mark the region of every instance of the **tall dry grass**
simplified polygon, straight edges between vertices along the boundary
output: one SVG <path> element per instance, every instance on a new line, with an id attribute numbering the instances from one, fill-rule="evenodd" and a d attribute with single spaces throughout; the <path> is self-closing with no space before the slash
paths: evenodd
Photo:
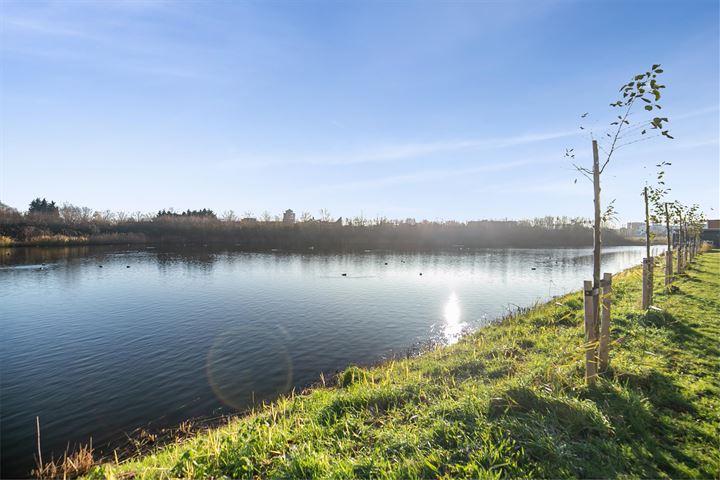
<path id="1" fill-rule="evenodd" d="M 41 443 L 40 419 L 36 416 L 37 444 L 36 467 L 31 473 L 37 480 L 42 480 L 75 478 L 88 473 L 95 464 L 95 460 L 93 452 L 92 439 L 88 445 L 81 445 L 76 449 L 71 452 L 68 444 L 62 459 L 55 460 L 53 456 L 49 461 L 43 461 Z"/>

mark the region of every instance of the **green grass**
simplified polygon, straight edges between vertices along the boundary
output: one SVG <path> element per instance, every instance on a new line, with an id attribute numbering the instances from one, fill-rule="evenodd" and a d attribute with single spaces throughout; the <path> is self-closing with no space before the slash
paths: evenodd
<path id="1" fill-rule="evenodd" d="M 675 282 L 676 292 L 662 293 L 662 268 L 657 268 L 655 304 L 663 311 L 640 311 L 640 272 L 635 268 L 614 278 L 611 367 L 596 387 L 588 388 L 583 382 L 582 299 L 579 292 L 484 328 L 453 346 L 432 351 L 420 357 L 388 363 L 373 369 L 351 368 L 339 377 L 337 385 L 283 398 L 250 415 L 133 460 L 97 466 L 89 476 L 103 478 L 231 477 L 416 478 L 587 477 L 720 478 L 720 250 L 700 256 Z"/>

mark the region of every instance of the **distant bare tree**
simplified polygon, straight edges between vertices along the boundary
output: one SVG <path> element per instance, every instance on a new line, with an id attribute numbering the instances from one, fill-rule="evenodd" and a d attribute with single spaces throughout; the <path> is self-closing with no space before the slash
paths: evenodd
<path id="1" fill-rule="evenodd" d="M 101 212 L 95 212 L 100 215 L 101 221 L 108 223 L 112 223 L 115 220 L 116 216 L 111 210 L 107 209 Z"/>
<path id="2" fill-rule="evenodd" d="M 91 208 L 87 207 L 81 207 L 81 217 L 82 221 L 86 223 L 90 221 L 93 215 L 93 211 Z"/>
<path id="3" fill-rule="evenodd" d="M 314 220 L 313 216 L 310 213 L 310 212 L 305 211 L 301 213 L 300 217 L 300 221 L 303 222 L 310 222 Z"/>
<path id="4" fill-rule="evenodd" d="M 265 210 L 261 215 L 261 217 L 260 217 L 263 222 L 270 222 L 272 219 L 272 217 L 269 211 Z"/>
<path id="5" fill-rule="evenodd" d="M 65 223 L 70 224 L 75 224 L 79 223 L 82 219 L 82 212 L 81 208 L 71 204 L 66 201 L 60 208 L 60 216 Z"/>
<path id="6" fill-rule="evenodd" d="M 233 210 L 226 210 L 222 215 L 222 220 L 226 222 L 234 222 L 238 220 L 237 216 Z"/>
<path id="7" fill-rule="evenodd" d="M 353 218 L 351 224 L 354 226 L 367 226 L 369 222 L 362 212 L 361 214 Z"/>
<path id="8" fill-rule="evenodd" d="M 246 211 L 244 212 L 243 213 L 243 218 L 253 218 L 254 216 L 254 212 L 250 211 Z"/>
<path id="9" fill-rule="evenodd" d="M 321 208 L 319 214 L 320 212 L 320 219 L 324 222 L 328 222 L 333 220 L 333 218 L 329 210 L 325 208 Z"/>

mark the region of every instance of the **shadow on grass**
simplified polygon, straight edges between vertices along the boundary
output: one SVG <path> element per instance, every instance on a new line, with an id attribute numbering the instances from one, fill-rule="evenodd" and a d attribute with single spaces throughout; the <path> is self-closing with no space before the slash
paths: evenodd
<path id="1" fill-rule="evenodd" d="M 691 270 L 695 272 L 708 274 L 711 275 L 717 275 L 719 271 L 715 270 L 711 270 L 703 268 L 701 268 L 697 265 L 696 264 L 691 267 Z"/>
<path id="2" fill-rule="evenodd" d="M 588 390 L 581 390 L 564 398 L 538 391 L 530 387 L 509 388 L 489 403 L 488 419 L 518 442 L 525 453 L 523 460 L 531 463 L 541 477 L 577 476 L 582 477 L 613 477 L 627 475 L 649 478 L 688 476 L 689 472 L 702 476 L 711 474 L 707 467 L 684 452 L 678 438 L 692 438 L 699 444 L 712 445 L 717 441 L 693 419 L 699 415 L 691 393 L 684 390 L 679 381 L 687 366 L 682 361 L 682 355 L 690 355 L 698 362 L 720 357 L 717 339 L 697 323 L 689 323 L 669 312 L 651 310 L 645 313 L 630 313 L 613 320 L 615 331 L 632 336 L 642 335 L 642 330 L 647 328 L 663 331 L 659 338 L 665 338 L 672 347 L 667 354 L 670 371 L 653 369 L 637 372 L 609 370 L 606 375 L 608 381 Z M 683 354 L 674 359 L 672 348 L 681 350 Z"/>
<path id="3" fill-rule="evenodd" d="M 685 297 L 697 305 L 702 308 L 710 308 L 717 311 L 720 311 L 720 302 L 712 298 L 704 297 L 700 297 L 681 288 L 676 289 L 673 293 L 677 295 L 681 295 Z"/>
<path id="4" fill-rule="evenodd" d="M 670 334 L 673 344 L 682 345 L 684 351 L 690 350 L 700 358 L 705 358 L 709 356 L 715 358 L 720 357 L 720 350 L 718 346 L 717 338 L 709 334 L 704 333 L 696 328 L 696 324 L 689 324 L 683 321 L 668 311 L 648 311 L 644 316 L 638 317 L 643 324 L 657 328 L 666 329 Z M 684 293 L 679 294 L 694 298 L 691 294 Z"/>
<path id="5" fill-rule="evenodd" d="M 513 388 L 491 401 L 487 419 L 501 429 L 509 438 L 513 438 L 524 451 L 523 461 L 529 462 L 541 477 L 577 476 L 582 477 L 614 477 L 624 474 L 636 475 L 646 478 L 681 476 L 685 472 L 677 468 L 680 464 L 690 468 L 700 467 L 695 461 L 673 445 L 671 439 L 665 439 L 666 428 L 658 414 L 658 409 L 670 409 L 676 412 L 694 412 L 693 406 L 679 394 L 679 390 L 667 376 L 654 372 L 646 376 L 623 376 L 623 388 L 609 382 L 592 389 L 582 397 L 555 398 L 538 393 L 529 388 Z M 626 470 L 628 465 L 636 465 L 633 471 Z M 699 430 L 690 434 L 705 436 Z"/>
<path id="6" fill-rule="evenodd" d="M 572 397 L 558 398 L 536 392 L 528 387 L 516 387 L 505 391 L 501 397 L 491 400 L 487 418 L 508 437 L 515 440 L 524 453 L 521 461 L 526 464 L 526 471 L 534 471 L 536 477 L 613 477 L 622 471 L 623 462 L 617 460 L 622 454 L 614 437 L 613 426 L 602 413 L 591 401 Z"/>

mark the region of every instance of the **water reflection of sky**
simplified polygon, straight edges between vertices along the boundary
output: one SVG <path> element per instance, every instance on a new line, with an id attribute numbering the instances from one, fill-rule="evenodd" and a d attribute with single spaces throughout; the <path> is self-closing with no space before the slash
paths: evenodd
<path id="1" fill-rule="evenodd" d="M 148 250 L 85 249 L 15 249 L 0 262 L 0 341 L 1 449 L 3 466 L 32 459 L 33 431 L 36 414 L 44 424 L 43 445 L 62 453 L 68 441 L 102 443 L 156 419 L 170 426 L 192 416 L 212 414 L 221 408 L 244 408 L 254 401 L 272 400 L 277 394 L 318 381 L 320 372 L 330 375 L 352 363 L 368 364 L 394 354 L 402 354 L 418 343 L 457 342 L 461 334 L 503 314 L 511 304 L 524 305 L 577 288 L 591 273 L 591 249 L 488 250 L 466 253 L 407 254 L 376 252 L 361 254 L 264 254 L 202 249 Z M 614 272 L 640 262 L 643 247 L 606 248 L 602 270 Z"/>

